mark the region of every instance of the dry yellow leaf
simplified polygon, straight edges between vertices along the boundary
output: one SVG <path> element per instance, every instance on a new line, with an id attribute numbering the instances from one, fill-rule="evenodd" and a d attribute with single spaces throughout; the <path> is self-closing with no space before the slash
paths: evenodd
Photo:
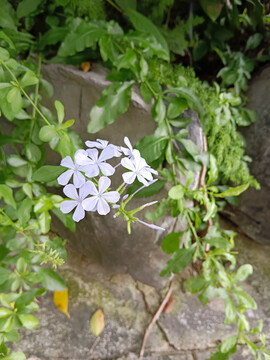
<path id="1" fill-rule="evenodd" d="M 81 64 L 81 68 L 84 72 L 88 72 L 91 68 L 91 63 L 89 62 L 84 62 Z"/>
<path id="2" fill-rule="evenodd" d="M 70 316 L 68 312 L 68 289 L 67 289 L 63 291 L 54 291 L 54 293 L 53 297 L 55 306 L 69 318 L 70 318 Z"/>
<path id="3" fill-rule="evenodd" d="M 103 330 L 105 325 L 104 320 L 104 315 L 102 310 L 100 309 L 98 309 L 92 316 L 90 320 L 90 329 L 93 334 L 97 337 L 101 334 Z"/>

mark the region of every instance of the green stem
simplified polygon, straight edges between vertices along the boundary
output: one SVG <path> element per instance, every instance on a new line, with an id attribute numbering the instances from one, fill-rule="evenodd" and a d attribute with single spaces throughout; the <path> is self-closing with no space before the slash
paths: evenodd
<path id="1" fill-rule="evenodd" d="M 48 126 L 52 126 L 45 116 L 44 116 L 32 100 L 21 86 L 19 82 L 16 77 L 10 69 L 5 63 L 0 60 L 0 64 L 9 72 L 13 79 L 15 83 L 13 85 L 18 87 L 19 89 L 29 101 L 34 108 L 35 108 L 38 113 L 43 119 L 47 124 Z"/>
<path id="2" fill-rule="evenodd" d="M 115 4 L 112 0 L 107 0 L 107 2 L 111 5 L 118 11 L 121 13 L 123 13 L 122 9 Z"/>
<path id="3" fill-rule="evenodd" d="M 36 111 L 38 100 L 38 95 L 40 82 L 39 80 L 35 87 L 34 100 L 34 102 L 35 106 L 33 107 L 32 114 L 32 118 L 30 130 L 29 135 L 29 139 L 31 139 L 35 124 L 36 120 Z M 41 72 L 41 68 L 42 58 L 40 54 L 38 57 L 37 71 L 36 76 L 37 74 L 38 79 L 40 79 Z"/>
<path id="4" fill-rule="evenodd" d="M 147 80 L 146 79 L 145 83 L 149 89 L 152 93 L 155 99 L 157 99 L 158 95 L 151 86 Z"/>

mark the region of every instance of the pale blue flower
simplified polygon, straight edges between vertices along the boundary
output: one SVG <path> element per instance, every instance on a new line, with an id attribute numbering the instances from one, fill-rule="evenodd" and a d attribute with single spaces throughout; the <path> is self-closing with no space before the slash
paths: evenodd
<path id="1" fill-rule="evenodd" d="M 70 156 L 66 156 L 61 162 L 60 165 L 62 166 L 70 169 L 61 174 L 57 179 L 57 180 L 60 185 L 64 185 L 68 184 L 69 181 L 73 174 L 73 182 L 75 187 L 78 188 L 85 183 L 85 178 L 81 172 L 80 173 L 81 168 L 82 167 L 75 162 L 76 163 L 74 163 Z"/>
<path id="2" fill-rule="evenodd" d="M 102 149 L 102 150 L 108 147 L 110 148 L 114 155 L 112 156 L 116 157 L 120 157 L 122 155 L 121 150 L 121 148 L 115 145 L 111 144 L 106 140 L 98 139 L 95 140 L 97 141 L 86 141 L 85 143 L 88 148 L 93 148 Z"/>
<path id="3" fill-rule="evenodd" d="M 137 219 L 138 222 L 152 229 L 156 230 L 165 231 L 165 228 L 160 227 L 154 224 L 150 224 L 143 221 L 139 219 Z"/>
<path id="4" fill-rule="evenodd" d="M 88 181 L 82 185 L 79 189 L 79 195 L 76 188 L 73 184 L 69 184 L 65 186 L 63 190 L 64 194 L 72 200 L 66 200 L 62 202 L 60 206 L 60 210 L 65 214 L 70 212 L 76 207 L 75 211 L 73 215 L 73 220 L 77 222 L 81 220 L 85 217 L 85 211 L 82 205 L 83 200 L 92 192 L 93 192 L 93 187 L 95 188 L 94 184 L 92 182 Z"/>
<path id="5" fill-rule="evenodd" d="M 97 176 L 101 173 L 106 176 L 110 176 L 113 175 L 115 171 L 114 167 L 107 163 L 105 161 L 114 157 L 114 153 L 113 149 L 108 146 L 98 155 L 98 149 L 78 150 L 75 154 L 75 160 L 77 164 L 81 165 L 84 172 L 86 176 L 91 178 Z"/>
<path id="6" fill-rule="evenodd" d="M 124 182 L 128 184 L 132 184 L 135 180 L 137 178 L 139 182 L 143 183 L 146 186 L 150 185 L 149 184 L 153 179 L 152 173 L 157 175 L 157 171 L 152 169 L 140 155 L 140 152 L 137 150 L 133 150 L 133 153 L 134 159 L 124 158 L 121 161 L 122 166 L 130 171 L 125 173 L 122 175 Z"/>
<path id="7" fill-rule="evenodd" d="M 124 154 L 125 155 L 129 158 L 132 159 L 134 159 L 134 155 L 133 154 L 134 150 L 128 137 L 125 137 L 124 139 L 124 143 L 126 144 L 128 148 L 122 147 L 121 146 L 121 150 Z"/>
<path id="8" fill-rule="evenodd" d="M 82 204 L 83 208 L 87 211 L 96 211 L 101 215 L 105 215 L 109 213 L 110 211 L 110 207 L 107 201 L 111 203 L 115 203 L 119 200 L 120 196 L 120 194 L 116 191 L 110 191 L 106 192 L 106 191 L 109 187 L 111 183 L 111 180 L 107 177 L 102 176 L 99 180 L 98 189 L 94 186 L 91 190 L 90 195 L 93 195 L 92 196 L 84 200 L 83 200 Z"/>

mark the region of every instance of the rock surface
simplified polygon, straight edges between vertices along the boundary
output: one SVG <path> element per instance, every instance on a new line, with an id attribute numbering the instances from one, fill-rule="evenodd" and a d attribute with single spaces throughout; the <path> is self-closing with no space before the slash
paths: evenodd
<path id="1" fill-rule="evenodd" d="M 53 230 L 69 240 L 72 248 L 86 256 L 94 262 L 99 262 L 105 267 L 114 271 L 131 274 L 135 279 L 157 287 L 163 287 L 165 280 L 158 275 L 169 257 L 161 251 L 159 244 L 161 239 L 167 234 L 159 231 L 152 230 L 138 223 L 133 225 L 131 235 L 127 234 L 125 222 L 121 219 L 114 219 L 111 214 L 105 217 L 88 212 L 86 218 L 77 225 L 76 233 L 72 233 L 62 225 L 59 221 L 55 220 Z M 65 106 L 66 119 L 72 118 L 76 119 L 73 129 L 79 134 L 83 141 L 99 138 L 106 139 L 117 145 L 123 145 L 123 137 L 128 135 L 133 145 L 144 136 L 153 133 L 155 125 L 150 112 L 151 106 L 144 103 L 135 89 L 132 94 L 132 100 L 128 112 L 120 116 L 116 122 L 108 126 L 97 134 L 87 134 L 86 130 L 89 119 L 89 111 L 99 98 L 104 87 L 109 84 L 105 79 L 107 72 L 102 66 L 94 64 L 91 72 L 85 73 L 70 66 L 52 64 L 43 66 L 43 76 L 54 85 L 55 98 L 47 99 L 44 104 L 54 111 L 54 100 L 58 98 Z M 197 113 L 188 111 L 186 116 L 193 118 L 190 127 L 191 138 L 202 150 L 202 132 Z M 185 226 L 181 220 L 167 216 L 159 221 L 158 225 L 162 226 L 169 232 L 173 229 L 180 232 Z M 146 199 L 133 199 L 132 208 L 154 200 L 161 200 L 166 194 L 165 190 L 158 195 Z M 49 152 L 47 163 L 52 164 L 60 164 L 60 158 L 56 158 L 54 153 Z M 198 182 L 198 173 L 193 185 L 196 189 Z M 122 181 L 119 177 L 119 186 Z"/>
<path id="2" fill-rule="evenodd" d="M 20 342 L 14 345 L 17 351 L 24 351 L 30 359 L 36 357 L 40 360 L 108 360 L 136 360 L 145 329 L 159 305 L 167 289 L 166 286 L 160 293 L 154 288 L 133 279 L 129 274 L 112 274 L 106 271 L 101 266 L 91 264 L 87 258 L 69 249 L 68 260 L 61 270 L 69 289 L 69 311 L 71 318 L 69 319 L 54 307 L 51 292 L 40 299 L 40 309 L 37 314 L 40 321 L 40 328 L 34 331 L 26 330 L 22 332 Z M 144 360 L 206 360 L 215 351 L 217 344 L 235 331 L 234 326 L 224 325 L 224 305 L 220 299 L 213 300 L 204 308 L 200 303 L 195 295 L 184 292 L 183 282 L 191 270 L 187 269 L 176 278 L 173 295 L 175 303 L 171 313 L 162 313 L 157 323 L 153 328 L 147 341 Z M 244 285 L 247 291 L 253 295 L 258 304 L 258 311 L 250 310 L 247 315 L 254 324 L 260 319 L 264 319 L 264 329 L 269 343 L 270 340 L 270 310 L 269 297 L 270 291 L 269 266 L 270 248 L 256 243 L 242 235 L 237 237 L 236 246 L 239 251 L 239 265 L 248 262 L 254 266 L 254 273 Z M 105 328 L 93 353 L 89 356 L 89 351 L 96 338 L 89 332 L 89 318 L 100 306 L 103 310 L 105 317 Z M 247 348 L 239 346 L 239 351 L 236 355 L 232 356 L 232 360 L 250 360 L 254 358 L 247 354 Z"/>
<path id="3" fill-rule="evenodd" d="M 270 66 L 267 66 L 258 76 L 253 78 L 248 91 L 248 107 L 258 113 L 258 120 L 248 128 L 244 128 L 242 132 L 246 140 L 247 146 L 246 153 L 254 160 L 250 165 L 251 172 L 262 186 L 260 191 L 251 188 L 242 194 L 239 200 L 239 205 L 234 210 L 235 215 L 229 219 L 235 223 L 250 237 L 259 242 L 270 245 L 270 224 L 269 220 L 270 214 L 270 158 L 270 72 Z"/>

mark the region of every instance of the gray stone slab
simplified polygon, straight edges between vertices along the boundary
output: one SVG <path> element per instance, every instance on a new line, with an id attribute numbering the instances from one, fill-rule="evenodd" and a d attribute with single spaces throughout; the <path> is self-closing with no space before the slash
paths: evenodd
<path id="1" fill-rule="evenodd" d="M 75 250 L 83 254 L 93 261 L 101 263 L 105 267 L 113 271 L 125 272 L 131 274 L 135 279 L 160 288 L 164 286 L 166 279 L 160 278 L 159 274 L 169 257 L 162 252 L 159 245 L 163 237 L 174 229 L 179 232 L 187 226 L 179 218 L 165 217 L 156 222 L 168 231 L 164 232 L 152 230 L 139 223 L 132 225 L 132 235 L 127 235 L 126 224 L 121 218 L 114 219 L 111 213 L 105 217 L 97 214 L 88 212 L 85 219 L 78 223 L 76 232 L 72 233 L 54 218 L 53 230 L 69 240 L 70 246 Z M 133 145 L 145 135 L 154 133 L 155 124 L 151 116 L 150 105 L 145 104 L 135 88 L 132 93 L 132 100 L 128 111 L 124 114 L 114 123 L 108 126 L 97 134 L 87 134 L 86 130 L 89 119 L 89 111 L 99 98 L 104 87 L 110 84 L 105 79 L 107 72 L 102 66 L 94 63 L 92 72 L 85 73 L 71 66 L 66 66 L 55 64 L 43 66 L 43 76 L 54 85 L 55 93 L 54 98 L 44 100 L 44 104 L 50 109 L 54 109 L 54 100 L 58 98 L 65 106 L 66 119 L 72 118 L 76 119 L 75 124 L 72 128 L 79 134 L 83 141 L 99 138 L 106 139 L 117 145 L 123 145 L 123 137 L 128 135 Z M 192 121 L 189 127 L 191 134 L 190 138 L 202 149 L 202 131 L 197 113 L 189 111 L 185 116 L 191 116 Z M 168 197 L 165 188 L 160 194 L 144 199 L 133 199 L 131 207 L 135 208 L 147 202 Z M 59 165 L 60 159 L 48 150 L 47 155 L 47 163 Z M 193 184 L 194 189 L 198 184 L 199 174 L 196 174 L 196 178 Z M 118 175 L 119 185 L 122 181 L 120 174 Z M 184 181 L 184 177 L 179 175 L 180 181 Z"/>
<path id="2" fill-rule="evenodd" d="M 112 274 L 99 265 L 90 263 L 89 259 L 69 249 L 68 254 L 68 260 L 61 270 L 63 276 L 66 280 L 69 290 L 69 307 L 70 319 L 55 308 L 51 293 L 40 299 L 40 309 L 36 314 L 40 321 L 40 328 L 34 331 L 25 330 L 21 332 L 21 341 L 14 345 L 15 349 L 24 351 L 29 358 L 37 357 L 41 360 L 91 360 L 95 359 L 128 360 L 135 360 L 139 350 L 145 329 L 159 305 L 166 291 L 166 287 L 160 292 L 153 287 L 135 280 L 128 274 Z M 157 324 L 153 327 L 146 344 L 144 360 L 205 360 L 221 341 L 236 331 L 235 326 L 224 325 L 224 306 L 223 301 L 218 299 L 210 302 L 206 307 L 202 306 L 196 296 L 183 291 L 183 281 L 188 275 L 189 268 L 176 277 L 172 296 L 175 300 L 175 305 L 171 313 L 162 313 Z M 239 255 L 239 265 L 250 262 L 254 268 L 254 273 L 244 284 L 245 289 L 254 296 L 258 304 L 258 311 L 251 310 L 246 313 L 254 326 L 259 319 L 263 319 L 267 342 L 270 343 L 270 305 L 269 301 L 270 287 L 270 266 L 269 262 L 270 252 L 269 247 L 255 243 L 243 235 L 237 237 L 236 244 Z M 88 356 L 89 350 L 96 338 L 89 332 L 89 320 L 92 314 L 101 306 L 105 316 L 105 328 L 100 341 L 92 355 Z M 239 351 L 231 360 L 250 360 L 246 348 L 240 346 Z M 230 224 L 224 223 L 223 226 L 232 228 Z"/>

